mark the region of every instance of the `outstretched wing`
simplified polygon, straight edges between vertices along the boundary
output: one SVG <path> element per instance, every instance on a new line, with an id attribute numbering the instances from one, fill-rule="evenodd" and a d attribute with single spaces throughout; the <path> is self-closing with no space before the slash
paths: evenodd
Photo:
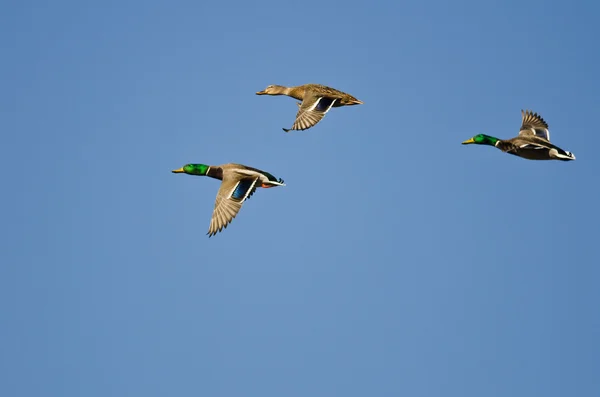
<path id="1" fill-rule="evenodd" d="M 550 141 L 550 136 L 547 124 L 542 117 L 537 114 L 529 110 L 525 111 L 522 110 L 522 125 L 520 129 L 519 135 L 534 135 Z"/>
<path id="2" fill-rule="evenodd" d="M 214 209 L 208 233 L 209 237 L 214 235 L 219 232 L 229 224 L 236 216 L 241 208 L 244 201 L 252 195 L 256 190 L 257 177 L 252 177 L 238 178 L 234 176 L 225 175 L 217 195 Z"/>
<path id="3" fill-rule="evenodd" d="M 336 98 L 321 97 L 315 96 L 310 96 L 305 98 L 303 102 L 299 105 L 299 109 L 294 123 L 291 129 L 282 129 L 287 132 L 291 130 L 305 130 L 317 124 L 331 108 L 338 99 Z"/>

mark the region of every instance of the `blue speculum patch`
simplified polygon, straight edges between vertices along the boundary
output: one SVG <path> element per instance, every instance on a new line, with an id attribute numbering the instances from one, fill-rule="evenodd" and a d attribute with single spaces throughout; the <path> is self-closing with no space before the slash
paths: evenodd
<path id="1" fill-rule="evenodd" d="M 324 112 L 330 107 L 335 100 L 336 99 L 326 98 L 321 98 L 319 102 L 315 108 L 316 110 Z"/>
<path id="2" fill-rule="evenodd" d="M 247 192 L 250 188 L 252 185 L 253 181 L 251 180 L 241 180 L 236 188 L 232 194 L 232 198 L 239 200 L 243 199 Z"/>

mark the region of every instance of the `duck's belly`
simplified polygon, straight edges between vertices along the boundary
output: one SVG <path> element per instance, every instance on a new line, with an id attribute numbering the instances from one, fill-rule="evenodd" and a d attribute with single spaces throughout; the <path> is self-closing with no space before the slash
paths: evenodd
<path id="1" fill-rule="evenodd" d="M 551 159 L 549 155 L 549 149 L 543 148 L 541 149 L 519 149 L 515 152 L 508 152 L 510 153 L 526 159 L 535 160 L 549 160 Z"/>

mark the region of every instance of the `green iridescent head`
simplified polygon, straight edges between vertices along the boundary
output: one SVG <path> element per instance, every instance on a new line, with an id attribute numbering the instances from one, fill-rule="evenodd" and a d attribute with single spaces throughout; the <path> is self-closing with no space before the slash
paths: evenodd
<path id="1" fill-rule="evenodd" d="M 182 167 L 182 168 L 175 170 L 171 171 L 174 173 L 185 173 L 191 175 L 205 176 L 207 173 L 210 166 L 203 164 L 187 164 Z"/>
<path id="2" fill-rule="evenodd" d="M 483 134 L 479 134 L 461 143 L 464 144 L 475 144 L 486 145 L 495 146 L 495 145 L 499 140 L 500 139 L 494 137 Z"/>

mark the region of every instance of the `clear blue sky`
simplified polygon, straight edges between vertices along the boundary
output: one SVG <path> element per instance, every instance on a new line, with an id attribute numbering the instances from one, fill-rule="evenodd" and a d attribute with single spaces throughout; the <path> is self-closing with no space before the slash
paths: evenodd
<path id="1" fill-rule="evenodd" d="M 501 4 L 477 1 L 332 2 L 176 1 L 11 2 L 0 5 L 0 120 L 2 161 L 0 301 L 0 395 L 13 397 L 200 396 L 318 397 L 322 396 L 517 397 L 600 396 L 600 292 L 598 139 L 600 5 L 592 1 L 506 1 Z M 219 181 L 170 173 L 189 161 L 210 164 L 237 162 L 263 169 L 286 180 L 287 187 L 258 191 L 224 232 L 210 239 L 206 236 Z M 461 146 L 460 142 L 480 132 L 506 139 L 518 133 L 522 108 L 539 112 L 549 124 L 553 143 L 576 154 L 576 162 L 534 162 L 507 155 L 491 147 Z M 333 109 L 314 129 L 286 134 L 280 128 L 292 126 L 297 108 L 292 98 L 255 96 L 269 84 L 297 85 L 311 82 L 325 84 L 356 95 L 365 105 Z"/>

